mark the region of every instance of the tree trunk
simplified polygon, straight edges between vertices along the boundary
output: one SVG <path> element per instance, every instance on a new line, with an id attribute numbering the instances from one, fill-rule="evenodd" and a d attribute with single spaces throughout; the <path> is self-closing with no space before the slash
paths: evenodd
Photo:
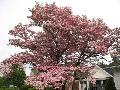
<path id="1" fill-rule="evenodd" d="M 81 88 L 80 81 L 78 80 L 74 80 L 72 87 L 72 90 L 81 90 Z"/>
<path id="2" fill-rule="evenodd" d="M 72 90 L 73 82 L 68 82 L 70 83 L 66 83 L 65 88 L 65 90 Z"/>
<path id="3" fill-rule="evenodd" d="M 73 82 L 65 83 L 64 86 L 63 85 L 61 90 L 81 90 L 81 88 L 80 81 L 78 80 L 74 80 Z"/>

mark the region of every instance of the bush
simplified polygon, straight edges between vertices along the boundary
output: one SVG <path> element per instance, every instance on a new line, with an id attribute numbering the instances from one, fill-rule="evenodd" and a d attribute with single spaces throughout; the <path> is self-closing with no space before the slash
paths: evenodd
<path id="1" fill-rule="evenodd" d="M 27 90 L 37 90 L 34 88 L 30 88 Z"/>
<path id="2" fill-rule="evenodd" d="M 19 89 L 12 87 L 8 87 L 10 88 L 5 88 L 5 90 L 17 90 Z"/>
<path id="3" fill-rule="evenodd" d="M 45 87 L 44 90 L 53 90 L 53 87 Z"/>
<path id="4" fill-rule="evenodd" d="M 28 85 L 24 85 L 20 87 L 20 90 L 37 90 L 32 86 Z"/>
<path id="5" fill-rule="evenodd" d="M 4 86 L 0 88 L 0 90 L 37 90 L 33 87 L 28 85 L 26 85 L 22 86 L 20 89 L 17 87 L 6 87 Z"/>
<path id="6" fill-rule="evenodd" d="M 4 90 L 4 88 L 0 88 L 0 90 Z"/>
<path id="7" fill-rule="evenodd" d="M 0 88 L 0 90 L 20 90 L 18 88 L 14 87 L 4 87 Z"/>

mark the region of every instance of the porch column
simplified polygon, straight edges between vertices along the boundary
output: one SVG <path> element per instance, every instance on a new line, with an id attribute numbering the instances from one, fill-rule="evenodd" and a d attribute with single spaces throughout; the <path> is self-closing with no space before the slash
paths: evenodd
<path id="1" fill-rule="evenodd" d="M 87 90 L 89 90 L 89 81 L 87 81 Z"/>
<path id="2" fill-rule="evenodd" d="M 103 85 L 103 80 L 101 80 L 101 85 Z"/>
<path id="3" fill-rule="evenodd" d="M 103 90 L 103 80 L 101 80 L 101 89 Z"/>

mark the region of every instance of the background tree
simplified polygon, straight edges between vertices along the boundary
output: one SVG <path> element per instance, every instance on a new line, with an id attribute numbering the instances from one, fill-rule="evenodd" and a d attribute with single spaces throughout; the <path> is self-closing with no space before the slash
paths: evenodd
<path id="1" fill-rule="evenodd" d="M 111 53 L 112 61 L 109 65 L 110 66 L 119 66 L 120 64 L 120 48 L 116 47 L 118 48 L 114 48 L 116 49 Z"/>
<path id="2" fill-rule="evenodd" d="M 13 66 L 12 64 L 11 71 L 8 75 L 8 76 L 5 77 L 5 81 L 6 85 L 11 86 L 9 85 L 18 86 L 16 87 L 20 88 L 24 85 L 25 85 L 26 76 L 25 72 L 23 68 L 19 67 L 19 65 L 14 64 Z"/>
<path id="3" fill-rule="evenodd" d="M 36 89 L 32 86 L 27 85 L 25 84 L 26 76 L 25 72 L 23 68 L 24 67 L 19 66 L 21 65 L 14 64 L 11 66 L 12 65 L 8 66 L 7 66 L 2 63 L 1 62 L 0 67 L 1 67 L 0 70 L 2 72 L 4 72 L 4 73 L 1 73 L 4 75 L 0 77 L 0 90 L 28 90 L 30 88 L 34 90 Z M 6 70 L 8 71 L 5 71 L 5 73 L 4 70 Z M 7 68 L 9 69 L 6 69 Z"/>
<path id="4" fill-rule="evenodd" d="M 4 77 L 0 77 L 0 87 L 5 86 L 5 81 Z"/>
<path id="5" fill-rule="evenodd" d="M 14 29 L 10 30 L 9 33 L 10 35 L 14 36 L 14 38 L 10 40 L 10 44 L 23 49 L 26 49 L 26 51 L 12 56 L 4 61 L 4 64 L 8 63 L 11 64 L 16 64 L 16 63 L 21 65 L 24 63 L 29 63 L 33 64 L 35 69 L 39 70 L 41 73 L 35 75 L 31 75 L 31 76 L 27 78 L 26 83 L 37 87 L 38 89 L 42 85 L 46 86 L 51 85 L 56 88 L 59 88 L 65 82 L 67 83 L 73 81 L 75 77 L 74 75 L 76 71 L 83 74 L 80 78 L 85 78 L 91 75 L 91 71 L 92 67 L 87 65 L 90 61 L 91 63 L 90 58 L 95 57 L 98 55 L 103 55 L 107 54 L 108 50 L 113 43 L 114 42 L 114 38 L 112 34 L 111 33 L 112 29 L 111 29 L 100 19 L 94 19 L 90 20 L 85 16 L 73 15 L 70 7 L 58 7 L 54 4 L 56 3 L 43 5 L 36 3 L 35 7 L 31 10 L 30 11 L 32 15 L 28 17 L 30 19 L 30 23 L 26 25 L 22 25 L 21 23 L 14 27 Z M 33 30 L 31 27 L 41 27 L 38 32 Z"/>
<path id="6" fill-rule="evenodd" d="M 104 85 L 105 90 L 117 90 L 115 86 L 115 84 L 113 78 L 112 77 L 110 78 L 106 81 L 105 86 Z"/>

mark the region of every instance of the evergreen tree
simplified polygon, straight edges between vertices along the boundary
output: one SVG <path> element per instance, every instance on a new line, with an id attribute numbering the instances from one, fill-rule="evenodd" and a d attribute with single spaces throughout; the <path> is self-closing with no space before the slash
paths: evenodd
<path id="1" fill-rule="evenodd" d="M 105 85 L 105 90 L 117 90 L 115 86 L 115 84 L 113 78 L 109 78 L 111 79 L 108 79 Z"/>
<path id="2" fill-rule="evenodd" d="M 11 85 L 13 85 L 19 87 L 19 88 L 25 84 L 24 80 L 26 79 L 26 75 L 24 70 L 22 69 L 24 68 L 20 68 L 18 65 L 14 64 L 13 66 L 12 64 L 11 70 L 12 68 L 11 72 L 6 79 L 6 82 L 8 86 Z"/>

